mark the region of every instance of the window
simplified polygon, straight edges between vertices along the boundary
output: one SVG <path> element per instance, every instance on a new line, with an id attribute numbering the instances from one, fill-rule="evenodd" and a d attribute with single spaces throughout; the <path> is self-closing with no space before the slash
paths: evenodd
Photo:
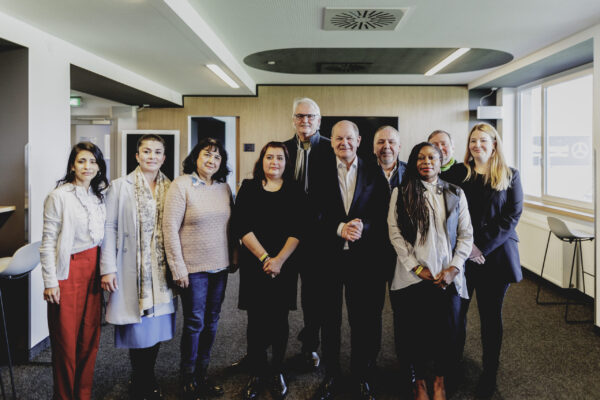
<path id="1" fill-rule="evenodd" d="M 586 69 L 543 80 L 523 87 L 519 89 L 519 140 L 520 168 L 524 192 L 527 198 L 546 202 L 591 209 L 593 200 L 592 96 L 593 86 L 591 69 Z"/>

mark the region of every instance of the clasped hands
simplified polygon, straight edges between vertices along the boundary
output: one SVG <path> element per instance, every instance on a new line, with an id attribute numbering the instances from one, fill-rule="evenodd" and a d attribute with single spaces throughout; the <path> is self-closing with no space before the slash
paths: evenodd
<path id="1" fill-rule="evenodd" d="M 448 285 L 450 285 L 460 270 L 454 266 L 450 266 L 442 270 L 438 275 L 434 277 L 428 267 L 424 267 L 419 274 L 418 277 L 424 280 L 432 281 L 434 285 L 441 288 L 445 290 Z"/>
<path id="2" fill-rule="evenodd" d="M 363 226 L 362 219 L 356 218 L 348 222 L 343 225 L 341 233 L 342 238 L 348 241 L 353 242 L 360 239 L 362 234 Z"/>

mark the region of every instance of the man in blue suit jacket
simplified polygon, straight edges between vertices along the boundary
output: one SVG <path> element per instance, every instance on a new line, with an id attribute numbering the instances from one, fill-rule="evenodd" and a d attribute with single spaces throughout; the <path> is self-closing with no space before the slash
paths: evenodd
<path id="1" fill-rule="evenodd" d="M 370 400 L 375 399 L 371 381 L 372 370 L 380 344 L 381 330 L 381 316 L 385 295 L 386 268 L 379 258 L 385 250 L 387 232 L 386 217 L 389 199 L 389 187 L 381 172 L 370 163 L 365 163 L 357 157 L 356 151 L 360 143 L 358 127 L 350 121 L 339 121 L 332 129 L 331 143 L 336 157 L 335 161 L 322 170 L 318 180 L 317 200 L 321 230 L 321 241 L 326 251 L 322 254 L 314 254 L 314 257 L 323 258 L 322 276 L 324 288 L 322 295 L 325 314 L 323 333 L 323 356 L 327 375 L 314 398 L 321 400 L 333 399 L 340 386 L 340 359 L 342 304 L 345 295 L 351 332 L 351 371 L 357 383 L 356 387 L 361 399 Z"/>

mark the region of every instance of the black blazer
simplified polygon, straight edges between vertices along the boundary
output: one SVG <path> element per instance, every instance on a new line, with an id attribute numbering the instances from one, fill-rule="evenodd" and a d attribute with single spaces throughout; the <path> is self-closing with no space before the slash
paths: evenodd
<path id="1" fill-rule="evenodd" d="M 378 261 L 385 250 L 385 246 L 387 234 L 387 225 L 386 220 L 389 201 L 389 191 L 387 181 L 382 174 L 379 167 L 373 168 L 371 163 L 365 163 L 358 158 L 357 180 L 353 199 L 348 214 L 346 214 L 339 186 L 336 161 L 335 159 L 324 169 L 319 177 L 315 182 L 318 186 L 316 193 L 319 210 L 320 236 L 329 256 L 334 258 L 342 254 L 345 240 L 337 235 L 337 230 L 340 223 L 349 221 L 359 217 L 363 223 L 362 238 L 355 242 L 349 242 L 349 247 L 353 258 L 358 264 L 368 261 L 381 272 L 380 277 L 385 275 L 385 266 L 378 266 Z"/>
<path id="2" fill-rule="evenodd" d="M 474 203 L 486 204 L 487 206 L 479 220 L 475 220 L 471 214 L 472 223 L 474 232 L 474 243 L 481 251 L 486 259 L 484 267 L 506 283 L 522 281 L 522 273 L 518 248 L 518 237 L 515 230 L 523 210 L 523 194 L 519 171 L 511 168 L 513 174 L 509 188 L 500 192 L 487 187 L 482 191 L 479 185 L 474 185 L 472 180 L 459 183 L 465 193 L 470 209 Z M 466 176 L 466 167 L 461 164 L 456 167 L 462 169 L 463 177 Z"/>

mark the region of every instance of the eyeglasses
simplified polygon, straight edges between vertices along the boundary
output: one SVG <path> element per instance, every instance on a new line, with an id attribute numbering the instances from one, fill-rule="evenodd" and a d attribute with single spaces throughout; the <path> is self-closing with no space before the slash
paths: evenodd
<path id="1" fill-rule="evenodd" d="M 299 121 L 300 121 L 304 120 L 305 116 L 309 121 L 313 121 L 315 118 L 319 117 L 319 114 L 294 114 L 294 118 Z"/>

